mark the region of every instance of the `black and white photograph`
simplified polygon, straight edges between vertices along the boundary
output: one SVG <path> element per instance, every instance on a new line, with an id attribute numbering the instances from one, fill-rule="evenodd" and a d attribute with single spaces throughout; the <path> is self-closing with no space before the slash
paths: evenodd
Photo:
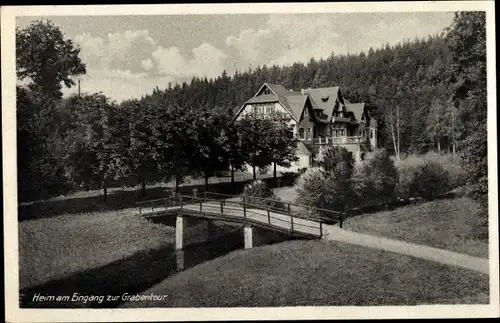
<path id="1" fill-rule="evenodd" d="M 433 2 L 295 3 L 2 7 L 2 114 L 5 259 L 7 321 L 23 322 L 149 320 L 168 321 L 213 320 L 470 317 L 499 317 L 495 24 L 494 1 L 437 1 Z"/>

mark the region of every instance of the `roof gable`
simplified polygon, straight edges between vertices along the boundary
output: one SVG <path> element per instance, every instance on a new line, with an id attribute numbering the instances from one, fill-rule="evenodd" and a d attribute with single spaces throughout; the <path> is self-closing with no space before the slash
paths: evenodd
<path id="1" fill-rule="evenodd" d="M 359 122 L 362 119 L 365 112 L 365 103 L 347 103 L 346 106 L 348 113 L 352 113 L 355 120 Z"/>
<path id="2" fill-rule="evenodd" d="M 246 103 L 250 104 L 251 103 L 265 103 L 278 102 L 279 100 L 277 96 L 272 94 L 264 94 L 262 95 L 256 96 L 246 101 Z"/>
<path id="3" fill-rule="evenodd" d="M 308 97 L 303 95 L 293 95 L 295 96 L 290 96 L 285 98 L 286 102 L 287 101 L 288 105 L 296 120 L 296 121 L 300 121 L 304 108 L 305 108 Z"/>
<path id="4" fill-rule="evenodd" d="M 337 101 L 344 104 L 348 114 L 352 112 L 354 118 L 359 121 L 365 112 L 364 103 L 351 103 L 343 98 L 340 87 L 315 88 L 311 88 L 300 91 L 296 91 L 288 90 L 280 84 L 264 83 L 259 89 L 254 96 L 243 104 L 235 114 L 235 119 L 240 114 L 247 104 L 272 103 L 279 102 L 295 121 L 299 122 L 308 99 L 312 108 L 312 114 L 316 120 L 315 110 L 319 110 L 326 118 L 321 118 L 322 122 L 331 120 Z"/>
<path id="5" fill-rule="evenodd" d="M 318 109 L 323 110 L 323 113 L 330 119 L 333 113 L 334 106 L 340 94 L 340 87 L 330 87 L 326 88 L 307 89 L 303 92 L 308 95 L 311 100 L 314 109 Z"/>

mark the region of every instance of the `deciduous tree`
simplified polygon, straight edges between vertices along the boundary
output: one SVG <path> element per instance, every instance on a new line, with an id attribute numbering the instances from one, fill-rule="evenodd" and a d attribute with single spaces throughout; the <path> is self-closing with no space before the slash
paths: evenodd
<path id="1" fill-rule="evenodd" d="M 65 37 L 61 30 L 50 21 L 43 21 L 39 20 L 34 22 L 22 29 L 16 28 L 16 63 L 17 77 L 21 80 L 28 79 L 30 89 L 42 93 L 50 98 L 60 98 L 62 95 L 61 91 L 62 87 L 61 83 L 68 87 L 72 87 L 75 83 L 71 77 L 86 73 L 86 68 L 79 57 L 80 48 L 72 42 L 72 40 Z"/>

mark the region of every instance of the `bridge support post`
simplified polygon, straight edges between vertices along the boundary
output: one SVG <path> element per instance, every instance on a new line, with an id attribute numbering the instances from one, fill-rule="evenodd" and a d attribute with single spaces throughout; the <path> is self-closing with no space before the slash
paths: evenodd
<path id="1" fill-rule="evenodd" d="M 184 264 L 184 250 L 178 250 L 175 252 L 176 256 L 177 271 L 182 271 L 185 269 Z"/>
<path id="2" fill-rule="evenodd" d="M 183 250 L 184 246 L 184 235 L 187 224 L 187 218 L 183 217 L 182 215 L 178 215 L 176 219 L 176 250 Z"/>
<path id="3" fill-rule="evenodd" d="M 249 225 L 245 225 L 244 228 L 244 247 L 245 249 L 249 249 L 253 247 L 253 231 L 254 231 L 253 227 Z"/>

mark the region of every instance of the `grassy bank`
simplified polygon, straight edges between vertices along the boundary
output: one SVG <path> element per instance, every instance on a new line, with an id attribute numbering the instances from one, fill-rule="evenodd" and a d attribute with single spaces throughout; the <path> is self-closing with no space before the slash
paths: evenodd
<path id="1" fill-rule="evenodd" d="M 19 249 L 20 289 L 36 286 L 54 280 L 65 279 L 73 275 L 87 271 L 105 267 L 114 262 L 125 262 L 135 259 L 143 259 L 138 262 L 137 267 L 145 267 L 133 269 L 139 273 L 149 271 L 147 258 L 153 253 L 171 252 L 175 239 L 175 219 L 165 218 L 166 221 L 155 220 L 152 222 L 136 215 L 133 209 L 89 214 L 69 215 L 19 222 Z M 186 243 L 195 243 L 206 240 L 206 228 L 203 223 L 198 223 L 191 221 L 186 231 Z M 215 237 L 231 232 L 235 228 L 223 223 L 215 222 Z"/>
<path id="2" fill-rule="evenodd" d="M 349 230 L 400 239 L 410 242 L 417 243 L 464 253 L 474 256 L 488 258 L 488 227 L 481 222 L 479 205 L 467 197 L 449 199 L 441 199 L 407 206 L 388 211 L 360 215 L 347 219 L 344 223 L 344 227 Z"/>
<path id="3" fill-rule="evenodd" d="M 295 241 L 246 250 L 240 250 L 175 275 L 141 294 L 169 295 L 166 300 L 156 301 L 128 302 L 123 307 L 225 307 L 310 306 L 377 305 L 451 304 L 458 303 L 488 303 L 488 276 L 479 273 L 443 265 L 411 257 L 341 243 L 314 241 Z"/>
<path id="4" fill-rule="evenodd" d="M 146 220 L 126 211 L 113 211 L 108 212 L 74 215 L 66 215 L 29 221 L 19 222 L 19 247 L 20 287 L 22 288 L 40 284 L 52 279 L 57 279 L 75 272 L 98 267 L 129 256 L 139 251 L 152 250 L 173 242 L 175 233 L 174 228 L 151 223 Z"/>

